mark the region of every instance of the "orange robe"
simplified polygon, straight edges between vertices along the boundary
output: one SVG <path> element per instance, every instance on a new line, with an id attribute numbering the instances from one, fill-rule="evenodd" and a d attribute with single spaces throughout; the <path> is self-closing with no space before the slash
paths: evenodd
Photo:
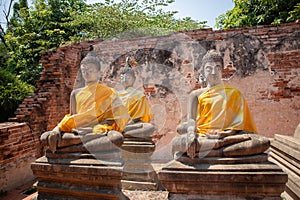
<path id="1" fill-rule="evenodd" d="M 93 133 L 100 133 L 105 132 L 110 130 L 114 130 L 122 132 L 126 125 L 129 119 L 129 116 L 125 107 L 122 103 L 115 90 L 100 83 L 95 83 L 85 87 L 75 95 L 76 103 L 76 114 L 73 115 L 67 114 L 58 125 L 59 129 L 64 132 L 72 132 L 72 130 L 76 128 L 87 127 L 93 127 Z M 113 124 L 98 124 L 106 120 L 114 120 Z"/>
<path id="2" fill-rule="evenodd" d="M 222 84 L 219 84 L 209 89 L 198 97 L 198 103 L 196 123 L 197 123 L 197 133 L 203 136 L 205 132 L 213 134 L 217 132 L 228 130 L 242 130 L 250 132 L 257 133 L 257 130 L 253 120 L 247 103 L 240 91 L 230 86 Z"/>
<path id="3" fill-rule="evenodd" d="M 152 116 L 151 109 L 149 104 L 144 93 L 142 91 L 134 89 L 135 88 L 130 87 L 120 92 L 119 93 L 121 99 L 124 103 L 132 120 L 137 119 L 139 119 L 144 122 L 148 122 L 151 120 Z"/>

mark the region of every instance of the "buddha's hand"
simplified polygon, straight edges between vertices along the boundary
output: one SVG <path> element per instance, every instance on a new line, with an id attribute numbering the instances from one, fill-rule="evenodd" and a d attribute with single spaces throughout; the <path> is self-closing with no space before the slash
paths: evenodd
<path id="1" fill-rule="evenodd" d="M 235 130 L 225 130 L 227 131 L 222 131 L 215 133 L 217 134 L 211 134 L 207 133 L 204 135 L 206 135 L 208 139 L 221 139 L 226 137 L 229 136 L 236 134 L 237 131 Z"/>
<path id="2" fill-rule="evenodd" d="M 143 124 L 142 123 L 138 123 L 136 124 L 129 124 L 125 127 L 123 131 L 124 133 L 132 130 L 143 128 Z"/>
<path id="3" fill-rule="evenodd" d="M 51 132 L 48 137 L 48 142 L 49 148 L 54 154 L 56 150 L 59 142 L 60 139 L 61 141 L 61 133 L 58 128 L 54 128 Z"/>
<path id="4" fill-rule="evenodd" d="M 194 158 L 196 156 L 197 146 L 197 137 L 195 135 L 194 133 L 194 136 L 187 139 L 191 141 L 188 145 L 187 150 L 187 154 L 190 158 Z M 193 138 L 195 139 L 192 139 Z"/>
<path id="5" fill-rule="evenodd" d="M 195 129 L 195 122 L 194 120 L 190 120 L 188 121 L 187 138 L 187 154 L 190 158 L 194 158 L 196 156 L 197 144 L 197 139 Z"/>
<path id="6" fill-rule="evenodd" d="M 92 127 L 86 127 L 82 128 L 72 129 L 72 132 L 77 135 L 85 135 L 89 133 L 92 133 L 93 129 Z"/>

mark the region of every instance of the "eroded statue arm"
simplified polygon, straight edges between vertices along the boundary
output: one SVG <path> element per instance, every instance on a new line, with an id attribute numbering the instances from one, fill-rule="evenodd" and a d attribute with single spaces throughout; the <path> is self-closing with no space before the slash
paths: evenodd
<path id="1" fill-rule="evenodd" d="M 74 90 L 73 90 L 70 96 L 70 115 L 72 115 L 76 114 L 76 97 L 75 99 L 76 95 L 76 91 Z"/>
<path id="2" fill-rule="evenodd" d="M 194 158 L 196 155 L 197 143 L 197 131 L 196 122 L 198 107 L 198 96 L 202 94 L 204 91 L 204 89 L 200 89 L 198 90 L 192 91 L 189 96 L 187 104 L 187 149 L 187 155 L 192 158 Z"/>
<path id="3" fill-rule="evenodd" d="M 201 89 L 195 90 L 190 93 L 188 97 L 187 106 L 187 120 L 192 119 L 196 121 L 197 114 L 198 108 L 198 99 L 199 95 L 200 95 L 207 90 L 205 89 L 207 88 L 203 88 Z"/>
<path id="4" fill-rule="evenodd" d="M 197 97 L 197 93 L 198 92 L 195 91 L 191 92 L 191 93 L 188 98 L 187 107 L 187 120 L 194 119 L 192 120 L 196 120 L 197 112 L 198 101 Z"/>

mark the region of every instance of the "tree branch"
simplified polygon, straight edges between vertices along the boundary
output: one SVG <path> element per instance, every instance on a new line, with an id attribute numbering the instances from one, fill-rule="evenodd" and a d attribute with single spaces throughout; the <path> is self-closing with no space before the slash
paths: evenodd
<path id="1" fill-rule="evenodd" d="M 1 24 L 0 25 L 0 38 L 5 47 L 8 47 L 5 41 L 5 37 L 4 39 L 5 33 L 4 29 Z"/>
<path id="2" fill-rule="evenodd" d="M 14 0 L 10 0 L 10 2 L 7 14 L 5 17 L 6 17 L 7 25 L 8 30 L 10 25 L 9 22 L 9 17 L 13 4 Z"/>

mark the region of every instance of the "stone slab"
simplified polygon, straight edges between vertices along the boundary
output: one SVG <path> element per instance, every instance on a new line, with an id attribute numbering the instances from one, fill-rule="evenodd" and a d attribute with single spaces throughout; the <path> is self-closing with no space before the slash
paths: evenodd
<path id="1" fill-rule="evenodd" d="M 152 143 L 147 142 L 147 143 L 134 142 L 130 141 L 130 142 L 128 141 L 124 141 L 124 142 L 121 148 L 126 151 L 130 152 L 139 153 L 150 153 L 152 154 L 155 149 L 155 145 Z"/>
<path id="2" fill-rule="evenodd" d="M 119 150 L 107 152 L 101 152 L 85 153 L 77 152 L 69 153 L 59 152 L 53 153 L 48 149 L 45 154 L 46 157 L 52 159 L 89 159 L 108 160 L 121 160 L 121 151 Z"/>
<path id="3" fill-rule="evenodd" d="M 299 198 L 299 196 L 298 196 L 294 193 L 287 187 L 286 186 L 285 192 L 283 192 L 281 196 L 282 196 L 282 199 L 287 200 L 296 200 L 297 199 L 298 200 Z"/>
<path id="4" fill-rule="evenodd" d="M 288 181 L 286 184 L 285 194 L 283 194 L 284 197 L 285 195 L 287 199 L 291 199 L 287 196 L 289 196 L 293 199 L 300 199 L 300 182 L 299 169 L 291 167 L 291 165 L 287 162 L 286 162 L 284 158 L 282 158 L 273 152 L 271 152 L 270 155 L 269 160 L 275 163 L 288 174 Z M 293 198 L 296 196 L 298 198 Z"/>
<path id="5" fill-rule="evenodd" d="M 54 164 L 73 165 L 84 165 L 99 166 L 103 166 L 120 167 L 124 164 L 122 159 L 110 161 L 108 160 L 90 159 L 85 158 L 73 159 L 56 159 L 48 158 L 45 156 L 39 158 L 34 162 L 39 163 L 45 163 Z"/>
<path id="6" fill-rule="evenodd" d="M 170 199 L 184 195 L 189 198 L 195 195 L 199 198 L 209 197 L 223 199 L 227 198 L 230 199 L 237 199 L 238 196 L 241 199 L 255 198 L 270 199 L 280 199 L 280 195 L 284 190 L 287 179 L 287 174 L 282 171 L 278 166 L 270 162 L 254 164 L 209 165 L 211 164 L 187 165 L 174 160 L 169 163 L 158 172 L 158 177 L 161 183 L 169 193 Z"/>
<path id="7" fill-rule="evenodd" d="M 292 157 L 298 161 L 296 162 L 300 162 L 300 151 L 297 150 L 291 147 L 286 145 L 280 141 L 277 141 L 275 140 L 271 142 L 271 148 L 277 149 L 278 150 L 282 152 L 283 152 L 291 157 Z"/>
<path id="8" fill-rule="evenodd" d="M 277 162 L 276 163 L 277 165 L 280 164 L 284 166 L 288 171 L 292 171 L 299 176 L 300 176 L 300 163 L 296 160 L 291 157 L 290 157 L 284 153 L 272 148 L 270 154 L 269 152 L 270 157 L 274 158 Z"/>
<path id="9" fill-rule="evenodd" d="M 181 153 L 177 153 L 175 159 L 180 162 L 184 163 L 195 164 L 238 164 L 253 163 L 257 163 L 266 162 L 268 157 L 267 154 L 256 155 L 252 156 L 234 157 L 208 157 L 200 158 L 202 159 L 196 158 L 192 159 L 186 156 L 182 156 Z"/>
<path id="10" fill-rule="evenodd" d="M 275 134 L 274 139 L 274 141 L 277 141 L 296 150 L 296 151 L 300 151 L 300 139 L 298 138 L 297 138 L 290 136 Z"/>
<path id="11" fill-rule="evenodd" d="M 121 191 L 121 180 L 123 173 L 123 167 L 122 163 L 101 161 L 94 159 L 82 159 L 63 161 L 64 159 L 57 160 L 54 162 L 50 162 L 54 160 L 49 159 L 44 156 L 36 160 L 31 167 L 34 174 L 38 180 L 37 186 L 38 192 L 38 199 L 86 199 L 90 198 L 95 199 L 122 199 L 124 197 Z"/>
<path id="12" fill-rule="evenodd" d="M 134 190 L 151 191 L 156 191 L 158 188 L 158 184 L 154 182 L 138 181 L 123 180 L 121 181 L 122 185 L 122 189 L 125 190 Z"/>

